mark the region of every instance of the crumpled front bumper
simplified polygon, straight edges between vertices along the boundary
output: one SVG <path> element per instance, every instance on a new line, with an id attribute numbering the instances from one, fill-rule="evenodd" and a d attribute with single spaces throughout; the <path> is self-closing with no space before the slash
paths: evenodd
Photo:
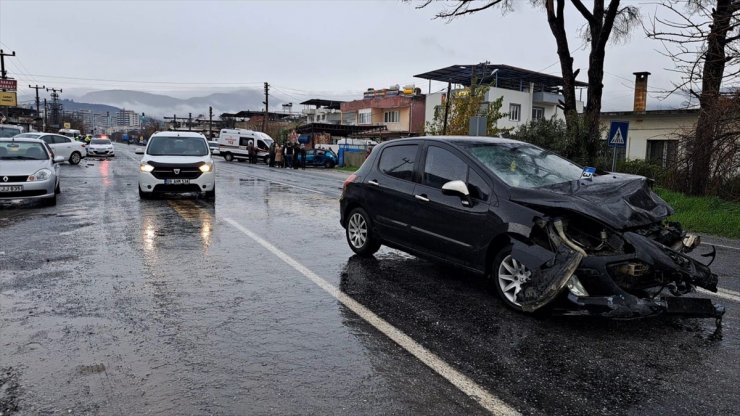
<path id="1" fill-rule="evenodd" d="M 549 239 L 557 251 L 553 252 L 537 245 L 513 241 L 512 255 L 533 271 L 532 278 L 518 298 L 523 310 L 530 312 L 552 303 L 554 312 L 566 314 L 587 314 L 622 319 L 636 318 L 665 314 L 709 318 L 721 318 L 725 311 L 723 306 L 714 304 L 710 299 L 687 296 L 675 296 L 691 292 L 696 285 L 716 293 L 718 278 L 706 265 L 644 236 L 630 232 L 623 233 L 623 239 L 633 249 L 626 253 L 611 255 L 582 255 L 567 246 L 564 240 L 549 231 Z M 643 265 L 650 272 L 642 276 L 634 277 L 632 282 L 624 282 L 625 276 L 617 273 L 617 266 L 631 264 Z M 565 287 L 576 279 L 588 293 L 575 293 Z M 565 291 L 568 302 L 555 302 Z M 636 296 L 631 293 L 643 293 L 643 296 Z M 635 286 L 627 291 L 631 284 Z"/>

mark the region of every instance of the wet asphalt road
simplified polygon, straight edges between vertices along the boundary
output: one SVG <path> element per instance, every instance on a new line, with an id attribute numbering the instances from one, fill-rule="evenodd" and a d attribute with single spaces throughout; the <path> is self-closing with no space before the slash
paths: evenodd
<path id="1" fill-rule="evenodd" d="M 740 305 L 732 293 L 740 291 L 739 250 L 718 247 L 714 269 L 730 297 L 713 299 L 728 308 L 721 331 L 717 331 L 713 320 L 665 318 L 618 322 L 595 319 L 527 316 L 506 310 L 482 278 L 383 248 L 373 260 L 353 257 L 338 221 L 338 198 L 344 174 L 316 169 L 290 171 L 217 160 L 217 203 L 181 197 L 140 202 L 136 190 L 137 159 L 132 148 L 119 145 L 117 158 L 62 166 L 62 190 L 57 207 L 45 208 L 30 204 L 0 206 L 0 412 L 11 414 L 483 414 L 487 411 L 472 399 L 233 224 L 258 236 L 392 325 L 508 405 L 524 414 L 737 414 L 740 401 Z"/>

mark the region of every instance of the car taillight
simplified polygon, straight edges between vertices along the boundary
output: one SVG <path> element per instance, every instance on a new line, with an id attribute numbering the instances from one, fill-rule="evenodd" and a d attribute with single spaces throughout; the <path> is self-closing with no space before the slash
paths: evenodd
<path id="1" fill-rule="evenodd" d="M 357 175 L 355 174 L 351 174 L 343 183 L 343 188 L 342 186 L 343 192 L 344 193 L 345 192 L 348 185 L 353 182 L 357 179 Z"/>

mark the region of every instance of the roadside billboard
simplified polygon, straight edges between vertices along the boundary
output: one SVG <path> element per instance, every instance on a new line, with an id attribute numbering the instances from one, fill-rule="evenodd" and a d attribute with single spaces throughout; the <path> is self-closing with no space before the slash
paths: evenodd
<path id="1" fill-rule="evenodd" d="M 17 106 L 17 93 L 15 92 L 0 92 L 0 106 L 8 106 L 13 107 Z"/>

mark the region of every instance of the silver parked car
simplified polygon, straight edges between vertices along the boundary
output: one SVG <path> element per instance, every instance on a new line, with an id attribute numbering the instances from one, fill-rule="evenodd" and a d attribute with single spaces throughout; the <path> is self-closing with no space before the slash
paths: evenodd
<path id="1" fill-rule="evenodd" d="M 50 148 L 41 140 L 33 138 L 19 138 L 0 138 L 0 200 L 33 199 L 40 199 L 47 205 L 56 205 L 57 194 L 60 193 L 59 164 L 65 160 L 63 156 L 54 156 Z"/>

